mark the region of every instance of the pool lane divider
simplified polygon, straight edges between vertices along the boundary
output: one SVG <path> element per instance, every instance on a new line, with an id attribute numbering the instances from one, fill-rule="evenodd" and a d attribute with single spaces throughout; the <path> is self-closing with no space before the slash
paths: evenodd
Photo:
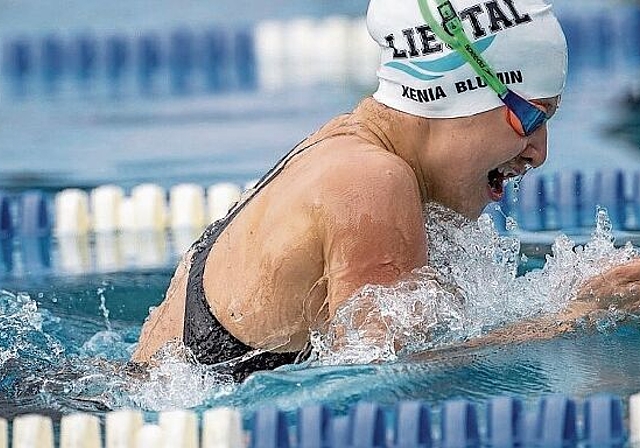
<path id="1" fill-rule="evenodd" d="M 632 444 L 640 444 L 640 393 L 633 395 L 629 398 L 628 412 L 629 418 L 629 442 Z"/>
<path id="2" fill-rule="evenodd" d="M 186 410 L 165 411 L 158 414 L 156 422 L 145 422 L 141 410 L 121 410 L 108 413 L 103 417 L 80 413 L 62 416 L 58 448 L 102 448 L 101 421 L 104 417 L 105 448 L 333 448 L 405 448 L 538 447 L 579 447 L 608 448 L 629 446 L 640 439 L 640 395 L 631 396 L 628 403 L 629 417 L 625 423 L 622 399 L 614 395 L 597 394 L 580 401 L 561 395 L 548 395 L 526 408 L 520 399 L 512 397 L 496 397 L 481 405 L 462 399 L 449 400 L 434 407 L 421 401 L 403 400 L 390 407 L 368 402 L 359 402 L 352 406 L 345 415 L 334 415 L 326 405 L 310 405 L 286 412 L 271 406 L 261 408 L 243 418 L 238 410 L 230 408 L 216 408 L 205 411 L 200 418 L 194 411 Z M 24 415 L 13 419 L 13 448 L 54 448 L 54 435 L 51 418 L 35 415 Z M 7 447 L 8 424 L 0 419 L 0 448 Z"/>
<path id="3" fill-rule="evenodd" d="M 70 92 L 121 96 L 135 94 L 145 97 L 240 91 L 287 89 L 325 84 L 350 84 L 367 87 L 373 85 L 379 60 L 379 46 L 369 37 L 364 17 L 330 16 L 321 18 L 303 17 L 279 21 L 264 21 L 239 27 L 221 26 L 190 27 L 180 26 L 167 30 L 145 30 L 135 29 L 101 35 L 91 31 L 50 33 L 40 36 L 17 35 L 4 37 L 1 50 L 0 79 L 8 90 L 19 97 L 42 93 L 63 96 Z"/>
<path id="4" fill-rule="evenodd" d="M 28 191 L 22 195 L 19 208 L 18 228 L 20 235 L 31 237 L 46 237 L 50 236 L 54 225 L 50 211 L 50 205 L 48 199 L 44 193 L 40 191 Z"/>
<path id="5" fill-rule="evenodd" d="M 133 442 L 133 443 L 125 445 L 127 448 L 131 447 L 132 448 L 153 447 L 164 448 L 167 444 L 162 429 L 159 425 L 152 424 L 148 424 L 143 426 L 137 434 Z M 176 442 L 175 446 L 179 446 Z"/>
<path id="6" fill-rule="evenodd" d="M 478 419 L 475 406 L 465 400 L 452 400 L 444 403 L 441 419 L 441 447 L 456 447 L 479 446 L 480 442 Z"/>
<path id="7" fill-rule="evenodd" d="M 77 189 L 64 189 L 54 196 L 54 219 L 52 231 L 58 236 L 67 235 L 85 235 L 92 232 L 97 233 L 157 231 L 162 232 L 168 229 L 176 231 L 188 229 L 203 230 L 208 223 L 224 217 L 231 206 L 239 200 L 242 190 L 240 186 L 230 183 L 211 184 L 207 189 L 197 184 L 179 184 L 170 188 L 168 192 L 159 185 L 147 183 L 133 187 L 128 197 L 123 189 L 115 185 L 103 185 L 88 192 Z M 25 193 L 20 201 L 31 207 L 22 214 L 22 220 L 28 224 L 22 226 L 25 230 L 22 234 L 38 234 L 43 226 L 35 223 L 45 222 L 41 217 L 47 214 L 49 206 L 43 194 L 34 199 L 32 193 Z M 7 229 L 10 230 L 12 225 L 9 215 L 9 205 L 7 200 Z"/>
<path id="8" fill-rule="evenodd" d="M 4 239 L 12 237 L 14 233 L 14 223 L 12 217 L 11 204 L 8 195 L 0 191 L 0 239 Z"/>
<path id="9" fill-rule="evenodd" d="M 399 447 L 412 446 L 432 446 L 433 440 L 431 433 L 432 421 L 430 408 L 424 403 L 417 401 L 403 401 L 398 404 L 396 414 L 396 422 L 393 440 L 395 445 Z"/>
<path id="10" fill-rule="evenodd" d="M 142 269 L 166 268 L 193 243 L 208 223 L 223 217 L 234 203 L 238 201 L 243 190 L 252 187 L 255 180 L 243 186 L 227 182 L 212 185 L 207 188 L 194 184 L 178 184 L 167 190 L 156 184 L 140 184 L 127 191 L 117 185 L 104 185 L 90 190 L 66 189 L 54 194 L 48 192 L 27 190 L 21 193 L 0 192 L 0 274 L 18 275 L 22 272 L 33 274 L 61 273 L 66 274 L 81 274 L 93 272 L 116 272 L 127 268 Z"/>
<path id="11" fill-rule="evenodd" d="M 82 234 L 92 230 L 96 232 L 157 230 L 194 228 L 199 229 L 225 215 L 229 205 L 239 200 L 242 188 L 230 183 L 219 183 L 205 189 L 197 184 L 181 184 L 171 187 L 168 195 L 161 187 L 151 184 L 144 184 L 134 187 L 129 197 L 125 196 L 123 190 L 115 186 L 103 186 L 90 191 L 90 206 L 79 191 L 63 191 L 57 194 L 55 229 L 56 234 Z M 615 231 L 640 231 L 640 171 L 600 170 L 593 173 L 574 171 L 546 174 L 528 173 L 519 184 L 509 183 L 500 205 L 504 214 L 514 217 L 523 231 L 543 231 L 554 230 L 577 231 L 594 227 L 597 207 L 606 207 Z M 21 226 L 28 232 L 42 232 L 47 230 L 40 223 L 45 212 L 37 193 L 24 193 L 37 196 L 30 198 L 32 210 L 22 216 L 28 222 Z M 4 216 L 4 233 L 11 232 L 10 207 L 5 195 Z M 494 214 L 498 225 L 504 219 Z M 506 231 L 503 222 L 499 230 Z"/>
<path id="12" fill-rule="evenodd" d="M 13 435 L 11 448 L 54 448 L 53 424 L 50 418 L 33 414 L 31 415 L 26 415 L 15 418 L 12 425 Z"/>
<path id="13" fill-rule="evenodd" d="M 625 440 L 625 427 L 624 425 L 622 403 L 620 400 L 613 399 L 609 396 L 601 396 L 590 397 L 584 404 L 584 431 L 587 436 L 586 442 L 588 446 L 596 447 L 601 446 L 615 445 L 622 446 Z"/>
<path id="14" fill-rule="evenodd" d="M 128 197 L 122 188 L 114 185 L 100 186 L 88 192 L 75 189 L 63 190 L 55 195 L 55 219 L 51 219 L 48 211 L 51 206 L 42 192 L 30 191 L 19 196 L 20 216 L 13 219 L 10 196 L 0 191 L 0 236 L 12 234 L 16 228 L 21 235 L 42 236 L 52 231 L 57 235 L 83 235 L 91 232 L 154 231 L 189 229 L 203 229 L 207 224 L 223 217 L 231 205 L 238 201 L 244 188 L 232 183 L 219 183 L 205 188 L 199 185 L 186 183 L 172 186 L 168 192 L 157 184 L 144 184 L 135 186 Z M 519 184 L 509 183 L 500 204 L 503 213 L 514 217 L 522 230 L 533 231 L 590 229 L 594 227 L 597 206 L 606 208 L 615 231 L 640 231 L 640 171 L 600 170 L 591 174 L 575 171 L 548 174 L 528 173 Z"/>
<path id="15" fill-rule="evenodd" d="M 111 448 L 127 448 L 133 446 L 133 442 L 138 436 L 138 434 L 144 425 L 144 418 L 142 412 L 138 410 L 123 409 L 105 414 L 105 435 L 106 447 Z M 150 444 L 147 446 L 156 446 Z"/>
<path id="16" fill-rule="evenodd" d="M 7 448 L 9 447 L 8 438 L 8 422 L 4 419 L 0 418 L 0 448 Z"/>
<path id="17" fill-rule="evenodd" d="M 241 447 L 245 445 L 242 423 L 242 419 L 240 413 L 230 408 L 216 408 L 205 412 L 202 418 L 203 422 L 201 446 L 209 448 L 232 448 Z"/>
<path id="18" fill-rule="evenodd" d="M 544 173 L 530 172 L 517 184 L 512 182 L 508 183 L 503 199 L 499 203 L 502 212 L 493 211 L 491 205 L 487 209 L 494 217 L 500 231 L 505 231 L 504 214 L 515 218 L 520 229 L 527 231 L 553 231 L 560 230 L 571 233 L 579 233 L 581 229 L 595 228 L 597 207 L 602 207 L 606 209 L 615 231 L 640 231 L 640 171 L 615 169 L 604 169 L 593 172 L 567 171 L 555 173 Z"/>
<path id="19" fill-rule="evenodd" d="M 159 417 L 159 426 L 162 432 L 165 447 L 168 440 L 171 443 L 176 443 L 182 448 L 197 448 L 200 446 L 197 415 L 193 412 L 184 410 L 174 410 L 161 413 Z"/>
<path id="20" fill-rule="evenodd" d="M 65 416 L 61 421 L 60 430 L 60 447 L 69 448 L 101 448 L 100 431 L 100 422 L 98 417 L 90 414 L 73 414 Z"/>
<path id="21" fill-rule="evenodd" d="M 331 423 L 332 417 L 331 412 L 326 406 L 320 405 L 311 405 L 299 409 L 297 412 L 297 427 L 296 437 L 299 448 L 311 448 L 331 445 L 332 441 L 331 436 Z"/>

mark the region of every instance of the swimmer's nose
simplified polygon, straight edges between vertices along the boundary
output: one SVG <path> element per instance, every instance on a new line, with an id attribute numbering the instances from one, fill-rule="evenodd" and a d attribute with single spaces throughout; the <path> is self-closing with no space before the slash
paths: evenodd
<path id="1" fill-rule="evenodd" d="M 545 161 L 547 157 L 547 138 L 548 136 L 546 123 L 533 133 L 527 140 L 527 145 L 523 152 L 519 155 L 525 160 L 525 162 L 535 168 L 541 166 Z"/>

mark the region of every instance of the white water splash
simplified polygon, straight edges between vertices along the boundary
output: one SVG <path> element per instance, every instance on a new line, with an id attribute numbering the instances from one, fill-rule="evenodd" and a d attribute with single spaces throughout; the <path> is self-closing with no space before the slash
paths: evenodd
<path id="1" fill-rule="evenodd" d="M 156 357 L 156 364 L 147 370 L 130 369 L 125 362 L 130 358 L 134 345 L 126 341 L 124 335 L 112 329 L 99 331 L 91 336 L 78 349 L 78 354 L 67 353 L 61 337 L 65 339 L 76 332 L 71 333 L 52 331 L 60 326 L 61 320 L 45 309 L 39 309 L 36 302 L 28 294 L 20 293 L 16 294 L 0 289 L 0 372 L 4 372 L 3 383 L 4 391 L 16 397 L 23 397 L 27 400 L 36 396 L 42 405 L 58 408 L 81 405 L 112 409 L 123 407 L 138 407 L 153 411 L 190 408 L 233 394 L 237 386 L 232 377 L 210 366 L 197 364 L 190 360 L 182 344 L 167 345 Z M 107 315 L 103 314 L 107 327 L 112 327 Z M 103 291 L 99 290 L 98 294 L 103 297 Z"/>
<path id="2" fill-rule="evenodd" d="M 520 258 L 520 243 L 518 238 L 499 236 L 489 215 L 484 215 L 476 222 L 469 221 L 452 211 L 436 204 L 428 204 L 426 211 L 426 228 L 430 244 L 429 267 L 415 271 L 412 277 L 392 287 L 367 286 L 341 307 L 325 333 L 315 332 L 310 339 L 319 364 L 346 364 L 396 360 L 396 346 L 403 346 L 403 352 L 413 352 L 439 347 L 483 335 L 493 329 L 529 318 L 560 311 L 574 298 L 578 287 L 586 280 L 616 265 L 623 264 L 639 254 L 630 244 L 620 248 L 615 248 L 611 225 L 605 210 L 599 209 L 596 216 L 596 229 L 587 245 L 578 246 L 564 234 L 557 238 L 543 268 L 520 276 L 516 275 Z"/>
<path id="3" fill-rule="evenodd" d="M 105 297 L 106 287 L 101 287 L 97 289 L 97 294 L 100 299 L 100 304 L 99 308 L 105 321 L 105 324 L 107 331 L 111 331 L 112 329 L 111 323 L 109 318 L 110 312 L 106 305 L 106 295 Z"/>
<path id="4" fill-rule="evenodd" d="M 155 357 L 157 363 L 147 371 L 148 377 L 140 380 L 131 382 L 128 388 L 129 399 L 137 406 L 148 410 L 159 411 L 174 409 L 185 409 L 201 405 L 205 402 L 229 395 L 236 389 L 237 385 L 233 380 L 232 376 L 221 372 L 213 367 L 188 361 L 183 344 L 167 344 Z"/>
<path id="5" fill-rule="evenodd" d="M 36 303 L 28 294 L 22 293 L 15 294 L 0 289 L 0 372 L 7 362 L 21 360 L 26 356 L 31 356 L 40 362 L 55 362 L 65 351 L 61 344 L 42 330 L 43 322 L 43 316 Z"/>

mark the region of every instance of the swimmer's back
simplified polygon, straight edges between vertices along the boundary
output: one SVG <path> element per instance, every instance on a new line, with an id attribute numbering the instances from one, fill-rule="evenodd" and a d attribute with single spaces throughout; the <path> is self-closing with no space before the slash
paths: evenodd
<path id="1" fill-rule="evenodd" d="M 370 224 L 357 222 L 359 215 L 358 206 L 374 201 L 373 197 L 385 193 L 385 182 L 402 182 L 411 192 L 413 209 L 420 208 L 417 185 L 409 167 L 400 159 L 383 148 L 383 143 L 372 133 L 353 120 L 349 114 L 335 119 L 298 146 L 302 151 L 288 162 L 285 168 L 255 195 L 221 233 L 207 258 L 204 276 L 206 298 L 215 316 L 230 333 L 247 345 L 278 351 L 297 351 L 303 348 L 308 339 L 310 328 L 317 328 L 335 311 L 325 301 L 332 283 L 346 294 L 353 293 L 348 266 L 343 266 L 334 250 L 342 228 Z M 160 308 L 174 309 L 170 313 L 184 315 L 184 281 L 174 278 L 173 298 L 169 294 Z M 373 266 L 366 267 L 374 276 L 373 280 L 386 278 L 386 264 L 383 269 Z M 394 274 L 407 267 L 392 266 Z M 334 257 L 333 268 L 327 265 L 328 257 Z M 142 351 L 152 355 L 153 348 Z"/>
<path id="2" fill-rule="evenodd" d="M 340 271 L 326 272 L 326 263 L 331 244 L 332 232 L 350 223 L 330 221 L 337 216 L 346 221 L 356 219 L 358 201 L 364 201 L 363 195 L 369 192 L 373 195 L 381 194 L 378 180 L 383 169 L 401 171 L 404 176 L 412 179 L 408 166 L 398 158 L 380 147 L 374 135 L 365 131 L 358 123 L 350 122 L 349 116 L 343 116 L 331 122 L 301 146 L 313 145 L 292 159 L 286 168 L 255 197 L 221 235 L 209 256 L 205 271 L 205 289 L 216 293 L 208 299 L 218 320 L 236 337 L 251 346 L 290 351 L 300 350 L 308 339 L 309 329 L 328 319 L 331 310 L 325 303 L 328 282 L 333 277 L 342 275 Z M 339 207 L 343 210 L 329 210 L 328 207 Z M 358 192 L 355 198 L 350 192 Z"/>

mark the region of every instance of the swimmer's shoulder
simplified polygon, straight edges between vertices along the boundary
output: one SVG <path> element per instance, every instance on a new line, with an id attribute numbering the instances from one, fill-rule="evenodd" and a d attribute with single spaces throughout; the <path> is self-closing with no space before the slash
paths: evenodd
<path id="1" fill-rule="evenodd" d="M 349 182 L 345 187 L 359 188 L 366 185 L 378 185 L 386 191 L 394 191 L 398 189 L 408 189 L 418 193 L 418 183 L 414 172 L 405 160 L 375 143 L 356 136 L 340 136 L 325 143 L 324 151 L 318 151 L 319 158 L 325 158 L 324 176 L 336 182 L 343 178 Z"/>

